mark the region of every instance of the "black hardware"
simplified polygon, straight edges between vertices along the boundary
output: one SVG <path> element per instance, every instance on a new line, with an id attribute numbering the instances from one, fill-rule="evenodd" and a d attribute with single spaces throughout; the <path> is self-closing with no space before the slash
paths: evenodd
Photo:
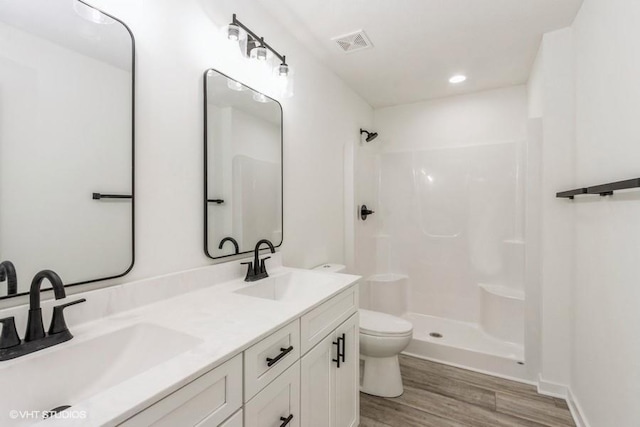
<path id="1" fill-rule="evenodd" d="M 208 126 L 207 121 L 210 96 L 208 88 L 207 77 L 210 72 L 215 72 L 228 79 L 236 80 L 212 67 L 204 71 L 203 98 L 204 126 L 203 130 L 204 142 L 204 153 L 203 157 L 204 169 L 203 179 L 204 197 L 203 209 L 204 227 L 203 232 L 204 251 L 206 256 L 212 259 L 217 259 L 236 256 L 238 254 L 232 254 L 216 256 L 212 255 L 209 250 L 209 245 L 208 200 L 208 189 L 209 185 L 208 180 Z M 284 175 L 284 154 L 282 149 L 284 130 L 283 120 L 280 120 L 280 173 L 282 178 Z M 281 202 L 280 211 L 284 212 L 284 200 L 283 191 L 284 179 L 280 179 L 280 196 Z M 280 111 L 280 116 L 282 119 L 283 113 L 283 109 L 281 104 L 276 99 L 266 96 L 271 102 L 279 107 Z M 253 92 L 259 92 L 254 89 L 246 85 L 243 85 Z M 284 223 L 282 214 L 280 224 L 282 230 Z M 283 238 L 279 243 L 273 247 L 279 248 L 282 244 Z M 251 253 L 249 250 L 239 252 L 239 254 Z"/>
<path id="2" fill-rule="evenodd" d="M 67 326 L 64 318 L 64 314 L 63 310 L 68 307 L 74 305 L 81 303 L 86 302 L 86 299 L 82 298 L 71 302 L 54 307 L 53 312 L 52 318 L 49 329 L 48 334 L 51 335 L 69 331 Z"/>
<path id="3" fill-rule="evenodd" d="M 247 262 L 242 262 L 239 264 L 244 265 L 248 265 L 247 272 L 244 281 L 252 281 L 251 278 L 253 274 L 254 269 L 253 266 L 253 262 L 249 261 Z"/>
<path id="4" fill-rule="evenodd" d="M 291 352 L 294 348 L 293 346 L 290 346 L 286 348 L 280 348 L 281 353 L 277 356 L 274 358 L 266 358 L 268 368 L 269 367 L 270 367 L 278 362 L 284 357 Z"/>
<path id="5" fill-rule="evenodd" d="M 370 132 L 361 128 L 360 130 L 360 134 L 367 134 L 366 138 L 365 139 L 366 142 L 370 142 L 374 140 L 374 139 L 378 137 L 378 133 L 376 132 Z"/>
<path id="6" fill-rule="evenodd" d="M 579 189 L 578 189 L 567 191 L 557 193 L 556 196 L 558 198 L 568 198 L 572 200 L 574 199 L 574 196 L 583 194 L 587 194 L 587 188 L 581 188 Z"/>
<path id="7" fill-rule="evenodd" d="M 226 242 L 228 241 L 232 243 L 234 247 L 235 254 L 238 254 L 239 252 L 239 246 L 237 242 L 234 238 L 230 237 L 226 237 L 221 240 L 221 241 L 218 248 L 221 250 Z"/>
<path id="8" fill-rule="evenodd" d="M 342 346 L 342 350 L 340 354 L 340 356 L 342 360 L 343 363 L 345 363 L 346 345 L 346 335 L 344 332 L 341 337 Z"/>
<path id="9" fill-rule="evenodd" d="M 640 178 L 636 178 L 627 180 L 610 183 L 562 192 L 556 194 L 556 198 L 565 198 L 574 199 L 574 195 L 588 194 L 592 195 L 597 193 L 601 196 L 606 196 L 613 195 L 615 191 L 636 188 L 640 188 Z"/>
<path id="10" fill-rule="evenodd" d="M 248 44 L 253 44 L 253 47 L 258 47 L 262 46 L 270 50 L 274 55 L 280 59 L 283 65 L 286 65 L 286 56 L 280 54 L 274 49 L 264 41 L 264 38 L 259 36 L 252 31 L 238 20 L 235 13 L 232 16 L 232 20 L 231 24 L 236 25 L 246 31 L 249 36 L 247 45 L 247 55 L 251 49 Z"/>
<path id="11" fill-rule="evenodd" d="M 48 334 L 45 335 L 40 304 L 40 290 L 42 282 L 45 278 L 51 282 L 56 300 L 66 297 L 64 285 L 59 276 L 51 270 L 43 270 L 36 274 L 32 282 L 30 290 L 30 306 L 28 314 L 27 330 L 23 342 L 19 337 L 15 328 L 14 318 L 0 320 L 3 325 L 2 334 L 0 338 L 0 361 L 8 360 L 38 351 L 61 343 L 74 338 L 67 327 L 63 315 L 64 308 L 86 301 L 82 299 L 54 307 L 53 315 Z"/>
<path id="12" fill-rule="evenodd" d="M 109 194 L 93 193 L 92 195 L 92 199 L 96 200 L 107 199 L 132 199 L 132 195 L 123 195 Z"/>
<path id="13" fill-rule="evenodd" d="M 290 414 L 289 416 L 285 418 L 286 417 L 280 417 L 280 420 L 284 422 L 279 426 L 281 427 L 285 427 L 290 423 L 293 418 L 293 414 Z"/>
<path id="14" fill-rule="evenodd" d="M 240 264 L 248 264 L 248 268 L 245 280 L 249 282 L 259 280 L 268 277 L 264 260 L 270 258 L 270 257 L 265 258 L 261 260 L 259 258 L 259 253 L 261 245 L 265 244 L 270 248 L 271 253 L 275 253 L 275 249 L 273 245 L 270 241 L 266 239 L 261 239 L 256 245 L 254 251 L 254 259 L 253 263 L 249 262 L 244 262 Z"/>
<path id="15" fill-rule="evenodd" d="M 0 265 L 0 282 L 7 280 L 7 295 L 9 296 L 17 294 L 17 276 L 15 268 L 12 262 L 8 261 L 3 261 Z"/>
<path id="16" fill-rule="evenodd" d="M 360 216 L 362 220 L 366 220 L 368 216 L 375 213 L 373 210 L 369 210 L 366 205 L 362 205 L 360 209 Z"/>
<path id="17" fill-rule="evenodd" d="M 224 204 L 224 200 L 222 199 L 207 199 L 208 203 L 215 203 L 221 205 L 219 204 Z"/>
<path id="18" fill-rule="evenodd" d="M 0 324 L 2 324 L 2 331 L 0 337 L 0 350 L 9 348 L 14 347 L 20 344 L 21 340 L 16 329 L 15 324 L 15 317 L 8 317 L 10 318 L 0 319 Z"/>
<path id="19" fill-rule="evenodd" d="M 336 346 L 336 358 L 331 360 L 337 363 L 337 368 L 340 368 L 341 361 L 344 362 L 344 357 L 341 353 L 341 343 L 344 338 L 344 333 L 343 336 L 337 338 L 337 341 L 332 342 L 334 343 L 332 344 Z"/>
<path id="20" fill-rule="evenodd" d="M 28 315 L 27 329 L 24 340 L 27 342 L 42 339 L 45 335 L 40 304 L 40 291 L 42 282 L 45 278 L 52 284 L 54 295 L 56 300 L 61 299 L 66 297 L 64 286 L 62 281 L 56 273 L 50 270 L 43 270 L 36 274 L 31 284 L 30 291 L 30 307 Z"/>

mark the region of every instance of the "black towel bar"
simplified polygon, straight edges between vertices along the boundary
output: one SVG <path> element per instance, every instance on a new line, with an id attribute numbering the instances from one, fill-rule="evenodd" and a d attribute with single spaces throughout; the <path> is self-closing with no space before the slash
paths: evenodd
<path id="1" fill-rule="evenodd" d="M 640 188 L 640 178 L 636 178 L 627 180 L 610 183 L 567 191 L 556 193 L 556 198 L 565 198 L 574 199 L 575 195 L 592 194 L 598 194 L 601 196 L 613 195 L 615 191 L 636 188 Z"/>

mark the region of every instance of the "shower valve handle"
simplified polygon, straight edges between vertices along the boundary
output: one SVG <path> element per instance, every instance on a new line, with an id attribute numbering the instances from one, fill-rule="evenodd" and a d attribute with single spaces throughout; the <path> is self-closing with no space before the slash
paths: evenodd
<path id="1" fill-rule="evenodd" d="M 373 210 L 369 210 L 366 205 L 362 205 L 360 211 L 360 217 L 362 220 L 366 220 L 368 216 L 375 213 Z"/>

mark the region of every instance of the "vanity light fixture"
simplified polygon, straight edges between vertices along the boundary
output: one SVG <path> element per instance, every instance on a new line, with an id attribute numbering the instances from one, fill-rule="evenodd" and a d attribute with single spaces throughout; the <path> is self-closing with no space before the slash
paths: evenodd
<path id="1" fill-rule="evenodd" d="M 261 62 L 267 62 L 273 57 L 277 58 L 277 64 L 273 69 L 273 73 L 276 78 L 276 83 L 281 96 L 285 98 L 293 95 L 292 79 L 293 71 L 286 61 L 286 56 L 279 53 L 275 49 L 265 42 L 264 38 L 255 33 L 237 19 L 236 14 L 233 14 L 231 23 L 224 27 L 224 32 L 229 40 L 233 42 L 238 42 L 242 55 L 253 60 Z"/>
<path id="2" fill-rule="evenodd" d="M 449 80 L 449 82 L 453 84 L 458 84 L 463 82 L 467 80 L 467 77 L 464 75 L 459 74 L 452 76 Z"/>

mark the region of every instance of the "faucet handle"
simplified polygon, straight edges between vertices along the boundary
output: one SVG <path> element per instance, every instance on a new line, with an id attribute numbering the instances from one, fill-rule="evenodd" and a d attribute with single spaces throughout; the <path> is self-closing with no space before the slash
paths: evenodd
<path id="1" fill-rule="evenodd" d="M 242 262 L 239 264 L 243 265 L 247 265 L 248 267 L 247 272 L 245 277 L 245 281 L 250 278 L 253 274 L 253 269 L 254 269 L 252 261 L 248 261 L 246 262 Z"/>
<path id="2" fill-rule="evenodd" d="M 48 333 L 50 335 L 56 334 L 68 331 L 68 328 L 65 321 L 64 316 L 63 310 L 68 307 L 74 305 L 81 303 L 86 302 L 86 299 L 82 298 L 68 303 L 59 305 L 54 307 L 53 312 L 52 318 Z"/>
<path id="3" fill-rule="evenodd" d="M 260 272 L 262 273 L 266 272 L 265 262 L 266 260 L 271 258 L 271 256 L 267 256 L 267 257 L 262 258 L 260 262 Z"/>
<path id="4" fill-rule="evenodd" d="M 2 331 L 0 335 L 0 349 L 5 349 L 13 347 L 19 345 L 21 341 L 15 326 L 15 317 L 7 317 L 9 318 L 0 319 L 0 324 L 2 324 Z"/>

